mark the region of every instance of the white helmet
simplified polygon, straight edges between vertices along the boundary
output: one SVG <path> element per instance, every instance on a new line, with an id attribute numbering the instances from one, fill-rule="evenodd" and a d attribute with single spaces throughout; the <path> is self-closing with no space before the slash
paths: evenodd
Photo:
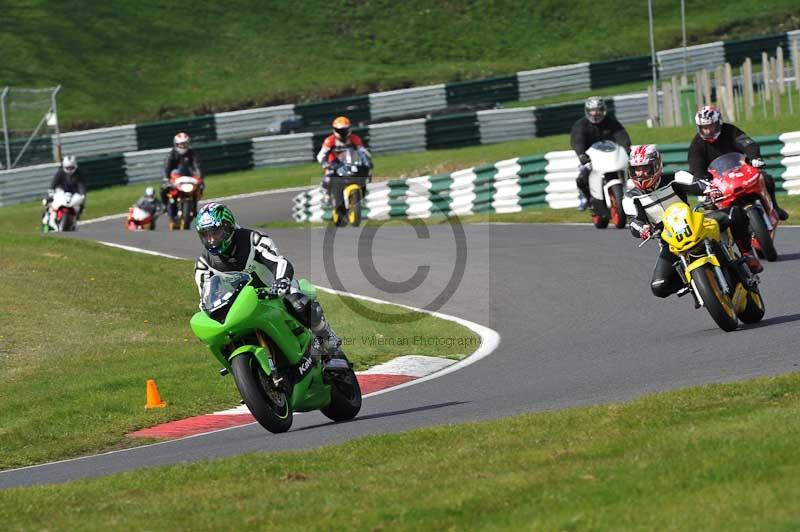
<path id="1" fill-rule="evenodd" d="M 699 136 L 705 141 L 711 143 L 715 142 L 721 133 L 722 121 L 722 115 L 715 105 L 709 105 L 700 108 L 695 116 L 695 120 Z"/>
<path id="2" fill-rule="evenodd" d="M 77 161 L 75 156 L 69 155 L 64 157 L 61 164 L 62 168 L 68 175 L 72 175 L 76 170 L 78 166 Z"/>
<path id="3" fill-rule="evenodd" d="M 147 186 L 144 192 L 144 196 L 149 199 L 151 199 L 155 198 L 155 194 L 154 187 L 150 186 Z"/>
<path id="4" fill-rule="evenodd" d="M 180 132 L 175 135 L 173 141 L 174 147 L 177 152 L 182 155 L 186 153 L 189 148 L 190 137 L 186 132 Z"/>
<path id="5" fill-rule="evenodd" d="M 597 124 L 603 121 L 606 116 L 607 110 L 605 102 L 601 97 L 593 96 L 586 99 L 584 109 L 586 118 L 593 124 Z"/>

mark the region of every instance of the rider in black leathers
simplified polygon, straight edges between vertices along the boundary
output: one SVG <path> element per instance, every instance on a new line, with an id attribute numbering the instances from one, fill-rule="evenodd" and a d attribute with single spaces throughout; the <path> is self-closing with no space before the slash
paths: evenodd
<path id="1" fill-rule="evenodd" d="M 678 201 L 688 203 L 688 195 L 713 195 L 713 191 L 705 181 L 697 180 L 689 184 L 675 182 L 672 177 L 662 177 L 663 162 L 660 154 L 653 144 L 632 147 L 630 158 L 629 174 L 635 186 L 625 194 L 633 200 L 637 212 L 630 224 L 630 230 L 634 237 L 647 240 L 663 227 L 660 216 L 669 205 Z M 735 207 L 728 212 L 719 210 L 705 212 L 706 216 L 718 221 L 721 231 L 730 228 L 733 237 L 751 271 L 758 274 L 763 268 L 752 252 L 748 220 L 741 208 Z M 673 265 L 678 259 L 659 238 L 660 252 L 652 275 L 651 288 L 655 296 L 664 298 L 678 291 L 683 285 Z"/>
<path id="2" fill-rule="evenodd" d="M 179 170 L 182 175 L 189 175 L 196 176 L 201 179 L 200 190 L 201 198 L 204 188 L 204 184 L 200 168 L 200 161 L 197 152 L 189 146 L 190 139 L 188 134 L 184 133 L 179 133 L 175 135 L 172 149 L 165 160 L 162 173 L 163 178 L 160 190 L 161 201 L 169 211 L 169 217 L 175 217 L 175 205 L 169 201 L 168 194 L 171 187 L 169 180 L 172 170 Z"/>
<path id="3" fill-rule="evenodd" d="M 584 211 L 589 205 L 591 197 L 589 189 L 589 177 L 591 170 L 591 162 L 589 157 L 586 153 L 593 143 L 604 140 L 611 140 L 620 145 L 628 152 L 630 152 L 631 140 L 623 125 L 613 117 L 607 116 L 606 104 L 601 97 L 590 97 L 585 102 L 585 116 L 574 123 L 571 129 L 570 138 L 571 146 L 578 156 L 580 164 L 578 176 L 576 180 L 576 184 L 580 193 L 580 201 L 579 210 Z"/>
<path id="4" fill-rule="evenodd" d="M 80 207 L 77 217 L 79 219 L 85 208 L 85 199 L 87 190 L 83 174 L 79 167 L 75 156 L 65 156 L 60 167 L 55 174 L 45 197 L 42 202 L 44 207 L 43 219 L 47 216 L 47 212 L 53 199 L 53 195 L 56 189 L 60 189 L 70 193 L 78 193 L 84 196 L 84 200 Z"/>
<path id="5" fill-rule="evenodd" d="M 690 145 L 688 153 L 689 172 L 697 179 L 710 179 L 708 172 L 709 165 L 718 157 L 725 154 L 736 152 L 744 154 L 751 165 L 756 168 L 760 169 L 779 218 L 783 220 L 788 219 L 788 213 L 778 205 L 775 193 L 775 179 L 762 168 L 766 165 L 761 157 L 759 145 L 745 133 L 733 124 L 723 123 L 721 113 L 714 105 L 702 107 L 695 116 L 695 120 L 698 130 Z"/>

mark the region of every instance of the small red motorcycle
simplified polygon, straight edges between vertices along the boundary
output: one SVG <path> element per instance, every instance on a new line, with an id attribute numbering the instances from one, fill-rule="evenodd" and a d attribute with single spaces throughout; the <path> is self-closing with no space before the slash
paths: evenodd
<path id="1" fill-rule="evenodd" d="M 741 206 L 747 215 L 752 234 L 752 244 L 758 255 L 773 263 L 778 257 L 774 242 L 775 234 L 779 222 L 779 218 L 767 189 L 765 180 L 760 170 L 750 165 L 743 154 L 734 152 L 720 156 L 711 163 L 708 170 L 712 177 L 712 185 L 721 191 L 722 197 L 716 201 L 717 208 L 726 209 L 736 205 Z"/>
<path id="2" fill-rule="evenodd" d="M 171 230 L 180 229 L 189 229 L 197 211 L 197 206 L 201 196 L 201 189 L 202 181 L 199 176 L 183 175 L 177 170 L 173 170 L 170 175 L 170 188 L 167 194 L 168 198 L 169 228 Z"/>

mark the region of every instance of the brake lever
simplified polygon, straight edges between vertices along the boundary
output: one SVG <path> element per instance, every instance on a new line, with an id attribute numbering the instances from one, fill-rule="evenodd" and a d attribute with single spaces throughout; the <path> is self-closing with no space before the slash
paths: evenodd
<path id="1" fill-rule="evenodd" d="M 638 246 L 640 248 L 649 242 L 651 239 L 656 238 L 661 235 L 661 231 L 657 231 L 652 233 L 651 234 L 648 238 L 641 242 Z"/>

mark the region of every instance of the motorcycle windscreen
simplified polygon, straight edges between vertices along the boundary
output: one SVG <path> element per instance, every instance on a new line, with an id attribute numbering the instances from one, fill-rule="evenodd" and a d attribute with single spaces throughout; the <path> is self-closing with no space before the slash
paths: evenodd
<path id="1" fill-rule="evenodd" d="M 243 272 L 222 272 L 212 276 L 204 283 L 201 298 L 201 309 L 213 317 L 215 312 L 225 308 L 234 300 L 237 293 L 245 286 L 251 282 L 251 276 Z"/>
<path id="2" fill-rule="evenodd" d="M 715 159 L 709 166 L 709 173 L 716 177 L 720 178 L 727 173 L 738 169 L 743 166 L 745 156 L 743 154 L 736 152 L 725 154 Z"/>

